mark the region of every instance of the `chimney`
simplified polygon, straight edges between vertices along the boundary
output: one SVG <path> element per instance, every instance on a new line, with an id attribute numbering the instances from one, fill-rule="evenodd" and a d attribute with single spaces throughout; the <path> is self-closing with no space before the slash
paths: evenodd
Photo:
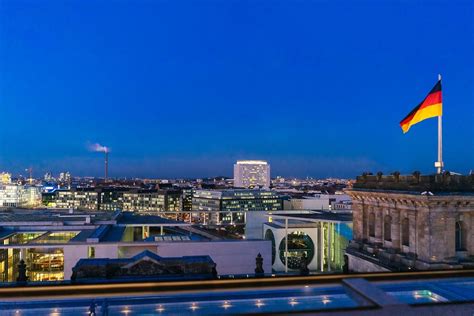
<path id="1" fill-rule="evenodd" d="M 104 182 L 107 182 L 108 176 L 108 151 L 106 148 L 105 153 L 105 173 Z"/>

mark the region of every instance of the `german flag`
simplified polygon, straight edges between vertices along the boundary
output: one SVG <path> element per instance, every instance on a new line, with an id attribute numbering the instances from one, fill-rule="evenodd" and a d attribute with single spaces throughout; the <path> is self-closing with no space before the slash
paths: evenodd
<path id="1" fill-rule="evenodd" d="M 404 133 L 407 133 L 411 126 L 429 118 L 440 116 L 442 115 L 442 100 L 441 81 L 438 81 L 436 84 L 423 101 L 408 114 L 400 123 L 400 125 Z"/>

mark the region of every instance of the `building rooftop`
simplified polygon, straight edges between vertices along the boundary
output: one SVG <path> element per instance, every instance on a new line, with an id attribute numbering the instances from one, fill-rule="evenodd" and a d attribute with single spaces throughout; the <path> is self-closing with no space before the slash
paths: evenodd
<path id="1" fill-rule="evenodd" d="M 259 160 L 238 160 L 237 163 L 239 165 L 244 165 L 248 164 L 253 165 L 268 165 L 268 163 L 267 161 Z"/>
<path id="2" fill-rule="evenodd" d="M 352 213 L 333 212 L 325 211 L 318 211 L 302 212 L 294 211 L 292 212 L 282 213 L 276 214 L 272 214 L 272 217 L 284 219 L 289 219 L 309 221 L 318 222 L 322 221 L 329 222 L 352 222 Z"/>
<path id="3" fill-rule="evenodd" d="M 380 172 L 375 175 L 371 173 L 366 173 L 357 177 L 352 190 L 366 190 L 397 191 L 412 192 L 418 194 L 422 192 L 442 193 L 449 194 L 455 193 L 470 194 L 474 194 L 474 174 L 468 175 L 456 175 L 446 172 L 442 174 L 426 175 L 422 175 L 418 172 L 408 175 L 401 175 L 397 171 L 389 175 L 384 175 Z"/>
<path id="4" fill-rule="evenodd" d="M 13 209 L 6 211 L 0 211 L 0 248 L 3 244 L 2 240 L 8 239 L 8 244 L 22 245 L 45 244 L 86 243 L 113 242 L 122 242 L 127 228 L 142 227 L 155 228 L 159 227 L 161 232 L 159 238 L 146 238 L 135 241 L 148 242 L 171 241 L 185 241 L 207 239 L 199 235 L 199 231 L 195 229 L 192 232 L 178 228 L 190 227 L 190 223 L 171 220 L 155 215 L 144 215 L 137 213 L 116 211 L 112 212 L 101 211 L 95 212 L 85 212 L 62 210 L 35 210 Z M 192 234 L 197 236 L 185 238 Z"/>
<path id="5" fill-rule="evenodd" d="M 63 223 L 62 225 L 69 225 L 84 224 L 89 217 L 90 223 L 93 222 L 114 221 L 118 213 L 117 212 L 89 211 L 87 212 L 73 211 L 65 209 L 56 210 L 48 209 L 10 209 L 6 210 L 0 211 L 0 226 L 23 225 L 43 225 L 49 223 L 57 225 Z"/>
<path id="6" fill-rule="evenodd" d="M 205 198 L 214 199 L 218 198 L 227 199 L 243 199 L 266 198 L 281 198 L 282 196 L 277 192 L 269 190 L 257 189 L 243 189 L 234 188 L 230 189 L 212 190 L 200 189 L 196 190 L 193 197 L 196 198 Z"/>
<path id="7" fill-rule="evenodd" d="M 159 216 L 153 215 L 144 215 L 131 212 L 122 212 L 117 219 L 117 225 L 120 226 L 145 226 L 143 225 L 150 226 L 191 226 L 191 224 L 185 222 L 170 220 Z"/>

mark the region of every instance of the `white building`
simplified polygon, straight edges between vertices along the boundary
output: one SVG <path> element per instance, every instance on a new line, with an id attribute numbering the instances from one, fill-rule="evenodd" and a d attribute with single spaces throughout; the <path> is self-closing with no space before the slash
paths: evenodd
<path id="1" fill-rule="evenodd" d="M 9 173 L 3 172 L 1 173 L 0 174 L 0 183 L 3 184 L 10 184 L 12 182 L 11 179 L 11 174 Z"/>
<path id="2" fill-rule="evenodd" d="M 72 273 L 72 269 L 81 258 L 107 258 L 111 259 L 130 258 L 146 250 L 150 251 L 162 257 L 203 256 L 209 255 L 216 264 L 217 274 L 224 275 L 253 274 L 255 269 L 255 259 L 260 252 L 264 259 L 263 267 L 266 273 L 271 273 L 271 242 L 267 240 L 231 240 L 209 235 L 188 223 L 174 221 L 151 215 L 141 215 L 128 212 L 96 212 L 92 211 L 82 212 L 61 210 L 21 210 L 17 209 L 7 212 L 0 212 L 0 282 L 15 282 L 18 272 L 17 268 L 20 260 L 24 260 L 27 266 L 27 274 L 31 281 L 49 281 L 70 280 Z"/>
<path id="3" fill-rule="evenodd" d="M 298 271 L 301 266 L 301 259 L 305 256 L 308 269 L 313 273 L 320 272 L 342 271 L 344 263 L 344 252 L 352 236 L 352 215 L 339 213 L 329 212 L 287 211 L 289 212 L 276 212 L 272 214 L 268 213 L 268 222 L 263 224 L 263 238 L 272 242 L 272 267 L 275 272 Z"/>
<path id="4" fill-rule="evenodd" d="M 234 165 L 234 187 L 243 188 L 248 188 L 259 187 L 270 188 L 270 165 L 266 161 L 256 160 L 243 160 L 237 161 Z"/>
<path id="5" fill-rule="evenodd" d="M 348 195 L 344 194 L 336 194 L 332 195 L 328 194 L 315 194 L 312 196 L 305 196 L 301 198 L 293 198 L 289 201 L 285 201 L 284 206 L 284 210 L 320 210 L 343 211 L 351 211 L 351 199 Z"/>
<path id="6" fill-rule="evenodd" d="M 0 184 L 0 207 L 35 207 L 41 205 L 41 191 L 39 187 L 32 186 L 28 186 L 13 184 Z"/>
<path id="7" fill-rule="evenodd" d="M 68 172 L 61 172 L 58 179 L 61 182 L 70 182 L 71 180 L 71 174 Z"/>

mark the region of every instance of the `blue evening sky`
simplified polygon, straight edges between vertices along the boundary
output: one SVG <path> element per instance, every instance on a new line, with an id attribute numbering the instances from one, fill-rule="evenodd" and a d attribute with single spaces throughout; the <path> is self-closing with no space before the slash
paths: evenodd
<path id="1" fill-rule="evenodd" d="M 103 175 L 102 154 L 90 152 L 87 146 L 95 142 L 111 147 L 109 175 L 135 177 L 200 177 L 231 174 L 235 159 L 266 159 L 272 164 L 272 176 L 352 177 L 365 171 L 434 172 L 437 146 L 437 119 L 431 119 L 416 125 L 404 136 L 398 122 L 422 100 L 435 83 L 439 72 L 443 75 L 444 121 L 444 158 L 447 170 L 468 173 L 474 166 L 474 1 L 235 1 L 231 0 L 197 1 L 104 1 L 0 0 L 0 170 L 18 174 L 31 165 L 37 177 L 50 170 L 56 173 L 67 170 L 76 175 Z"/>

